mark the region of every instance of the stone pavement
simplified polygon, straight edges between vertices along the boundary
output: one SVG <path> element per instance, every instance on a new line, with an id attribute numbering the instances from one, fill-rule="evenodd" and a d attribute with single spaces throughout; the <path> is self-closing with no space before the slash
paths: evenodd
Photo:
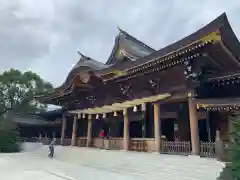
<path id="1" fill-rule="evenodd" d="M 111 151 L 87 148 L 67 147 L 56 146 L 56 157 L 52 159 L 47 158 L 48 150 L 47 146 L 37 145 L 31 145 L 31 144 L 25 147 L 25 152 L 13 154 L 0 154 L 0 172 L 1 180 L 26 180 L 30 179 L 39 180 L 61 180 L 65 179 L 72 180 L 93 180 L 91 179 L 106 180 L 110 179 L 119 180 L 148 180 L 200 180 L 215 180 L 219 175 L 224 165 L 214 159 L 207 159 L 191 156 L 184 156 L 164 155 L 144 153 L 117 151 Z"/>

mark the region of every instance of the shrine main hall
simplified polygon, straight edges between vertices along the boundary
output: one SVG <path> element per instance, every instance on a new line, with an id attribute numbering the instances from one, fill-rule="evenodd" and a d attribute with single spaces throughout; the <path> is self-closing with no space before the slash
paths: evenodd
<path id="1" fill-rule="evenodd" d="M 228 117 L 240 107 L 239 97 L 240 67 L 240 44 L 229 23 L 225 13 L 195 32 L 184 38 L 159 50 L 155 50 L 121 29 L 116 37 L 112 51 L 106 63 L 102 63 L 80 53 L 81 58 L 69 73 L 62 85 L 46 96 L 39 95 L 35 98 L 46 104 L 61 106 L 63 111 L 61 132 L 58 138 L 60 144 L 74 146 L 150 152 L 177 154 L 190 154 L 206 156 L 215 156 L 216 146 L 216 139 L 226 143 L 230 142 L 228 135 L 231 130 L 231 123 Z M 99 137 L 99 132 L 104 130 L 105 135 L 104 139 Z"/>

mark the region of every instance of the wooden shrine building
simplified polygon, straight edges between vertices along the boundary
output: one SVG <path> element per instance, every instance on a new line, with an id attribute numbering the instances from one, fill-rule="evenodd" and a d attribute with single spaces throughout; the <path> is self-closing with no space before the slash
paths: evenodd
<path id="1" fill-rule="evenodd" d="M 63 118 L 62 125 L 61 144 L 68 140 L 70 145 L 100 147 L 101 141 L 98 136 L 100 130 L 104 129 L 105 135 L 109 137 L 108 144 L 110 149 L 119 149 L 176 153 L 195 154 L 204 153 L 205 144 L 211 144 L 205 147 L 214 151 L 214 148 L 210 142 L 214 142 L 217 134 L 223 141 L 228 141 L 229 123 L 228 119 L 229 111 L 236 109 L 240 106 L 240 92 L 238 91 L 240 79 L 240 45 L 224 13 L 202 28 L 188 36 L 160 50 L 155 50 L 138 40 L 121 29 L 116 37 L 113 49 L 106 63 L 99 62 L 80 53 L 81 57 L 68 75 L 64 83 L 46 97 L 36 97 L 45 103 L 61 106 L 68 115 Z"/>
<path id="2" fill-rule="evenodd" d="M 20 138 L 21 138 L 27 141 L 31 141 L 35 140 L 41 136 L 46 138 L 59 137 L 61 136 L 61 128 L 62 110 L 55 110 L 53 111 L 43 112 L 32 114 L 24 114 L 18 113 L 11 111 L 6 112 L 4 116 L 9 120 L 15 123 L 19 132 Z"/>

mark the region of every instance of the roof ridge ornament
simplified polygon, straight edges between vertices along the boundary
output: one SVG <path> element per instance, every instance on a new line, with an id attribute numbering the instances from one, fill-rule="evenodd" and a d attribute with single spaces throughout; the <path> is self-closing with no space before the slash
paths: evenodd
<path id="1" fill-rule="evenodd" d="M 91 58 L 87 56 L 86 56 L 78 50 L 77 51 L 78 55 L 82 56 L 81 57 L 79 61 L 82 61 L 91 60 Z"/>
<path id="2" fill-rule="evenodd" d="M 123 34 L 122 35 L 130 36 L 127 32 L 123 30 L 118 26 L 117 25 L 117 29 L 118 29 L 120 34 L 119 35 Z"/>
<path id="3" fill-rule="evenodd" d="M 84 53 L 83 55 L 78 49 L 77 51 L 78 55 L 81 55 L 79 56 L 84 57 Z"/>

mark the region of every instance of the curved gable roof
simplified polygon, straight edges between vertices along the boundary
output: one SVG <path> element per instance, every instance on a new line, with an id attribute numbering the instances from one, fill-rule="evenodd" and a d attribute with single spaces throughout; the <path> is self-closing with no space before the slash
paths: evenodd
<path id="1" fill-rule="evenodd" d="M 119 29 L 119 33 L 116 37 L 115 39 L 115 43 L 112 51 L 106 63 L 107 64 L 113 64 L 118 61 L 126 57 L 129 59 L 134 60 L 141 58 L 154 52 L 156 51 L 152 48 L 148 46 L 134 37 L 130 35 L 126 32 L 118 28 Z"/>
<path id="2" fill-rule="evenodd" d="M 81 57 L 79 61 L 77 63 L 72 69 L 69 73 L 66 79 L 62 85 L 55 89 L 57 90 L 61 89 L 66 85 L 78 74 L 80 74 L 80 75 L 90 71 L 95 71 L 104 69 L 110 66 L 103 63 L 102 63 L 84 55 L 82 53 L 78 52 L 78 53 Z"/>
<path id="3" fill-rule="evenodd" d="M 71 71 L 76 71 L 76 69 L 83 68 L 89 68 L 93 70 L 100 70 L 105 68 L 108 67 L 106 64 L 100 62 L 93 59 L 82 54 L 83 53 L 78 52 L 81 56 L 80 60 L 77 63 L 72 69 Z"/>

